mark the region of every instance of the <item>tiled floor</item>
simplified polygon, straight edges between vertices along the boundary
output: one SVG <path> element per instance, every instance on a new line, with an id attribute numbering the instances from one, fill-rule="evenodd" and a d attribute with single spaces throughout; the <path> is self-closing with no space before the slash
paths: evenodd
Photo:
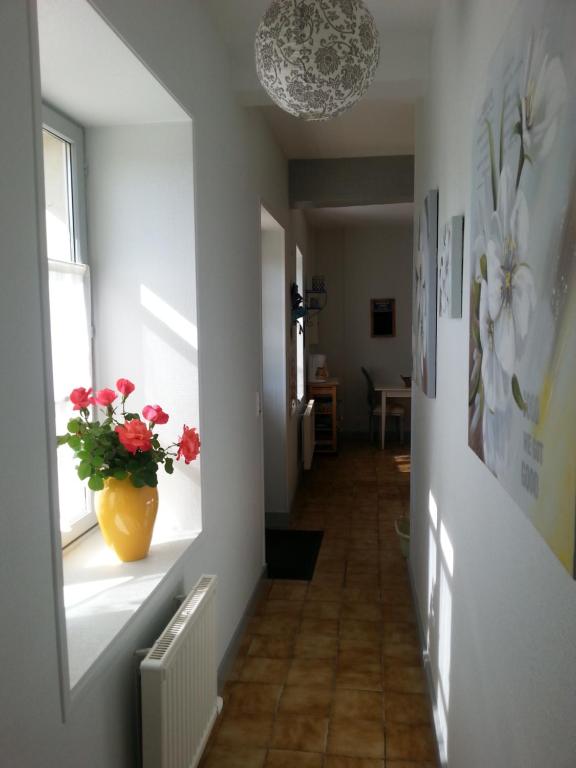
<path id="1" fill-rule="evenodd" d="M 394 530 L 394 519 L 408 511 L 410 462 L 405 452 L 389 450 L 383 453 L 365 444 L 355 443 L 343 447 L 338 457 L 316 457 L 314 471 L 306 476 L 298 501 L 295 528 L 324 530 L 324 538 L 312 582 L 269 582 L 264 598 L 251 619 L 224 694 L 225 706 L 212 737 L 201 768 L 436 768 L 434 741 L 406 566 Z"/>

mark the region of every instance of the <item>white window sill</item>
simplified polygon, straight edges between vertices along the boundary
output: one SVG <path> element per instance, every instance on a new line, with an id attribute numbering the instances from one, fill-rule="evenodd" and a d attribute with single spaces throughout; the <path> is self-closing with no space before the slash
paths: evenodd
<path id="1" fill-rule="evenodd" d="M 142 606 L 193 541 L 200 535 L 201 531 L 182 531 L 175 533 L 155 536 L 148 557 L 132 563 L 122 563 L 104 543 L 99 529 L 95 528 L 63 553 L 64 590 L 70 686 L 73 690 L 82 681 L 96 661 Z"/>

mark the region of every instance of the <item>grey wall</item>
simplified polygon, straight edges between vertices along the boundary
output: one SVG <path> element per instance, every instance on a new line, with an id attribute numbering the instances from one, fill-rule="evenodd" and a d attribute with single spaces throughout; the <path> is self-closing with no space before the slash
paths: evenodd
<path id="1" fill-rule="evenodd" d="M 4 118 L 0 122 L 0 228 L 2 232 L 2 278 L 0 282 L 1 396 L 6 408 L 0 452 L 1 467 L 0 606 L 2 614 L 0 656 L 3 672 L 0 693 L 0 746 L 2 764 L 10 767 L 125 768 L 134 764 L 135 709 L 132 650 L 149 645 L 170 614 L 172 595 L 191 586 L 202 571 L 219 574 L 218 650 L 221 658 L 260 575 L 263 559 L 262 426 L 254 405 L 260 382 L 259 260 L 260 196 L 287 214 L 287 164 L 258 117 L 237 107 L 229 87 L 229 71 L 225 53 L 201 1 L 175 0 L 168 4 L 150 0 L 98 0 L 97 7 L 115 26 L 119 33 L 194 117 L 195 143 L 196 241 L 200 351 L 200 383 L 203 477 L 203 534 L 116 641 L 98 675 L 73 701 L 66 723 L 61 723 L 56 615 L 59 569 L 52 564 L 49 465 L 53 459 L 51 393 L 44 371 L 47 314 L 43 305 L 46 295 L 41 280 L 44 256 L 40 247 L 43 212 L 36 195 L 41 188 L 35 162 L 39 148 L 40 100 L 33 4 L 7 0 L 0 5 L 0 84 Z"/>
<path id="2" fill-rule="evenodd" d="M 421 617 L 429 637 L 436 696 L 440 686 L 449 690 L 444 730 L 450 768 L 573 768 L 576 757 L 574 714 L 576 707 L 576 586 L 528 520 L 487 469 L 467 447 L 468 295 L 464 290 L 463 320 L 439 319 L 437 398 L 429 401 L 416 388 L 413 400 L 413 459 L 411 568 Z M 512 0 L 443 2 L 434 37 L 429 96 L 417 111 L 416 202 L 421 202 L 428 188 L 440 188 L 440 221 L 464 211 L 469 217 L 472 123 L 484 74 L 514 4 Z M 469 285 L 470 251 L 465 238 L 464 285 Z M 437 506 L 436 529 L 429 512 Z"/>
<path id="3" fill-rule="evenodd" d="M 262 398 L 264 433 L 265 512 L 268 520 L 280 517 L 288 518 L 287 458 L 286 453 L 288 413 L 288 396 L 286 384 L 286 361 L 285 354 L 286 320 L 285 238 L 284 231 L 280 228 L 262 231 L 262 327 L 263 349 L 263 387 Z"/>
<path id="4" fill-rule="evenodd" d="M 412 221 L 403 223 L 342 229 L 317 230 L 316 235 L 316 266 L 318 273 L 325 276 L 328 295 L 327 307 L 319 314 L 319 338 L 318 351 L 327 354 L 327 362 L 330 373 L 340 379 L 339 394 L 343 429 L 348 432 L 368 432 L 368 420 L 366 383 L 361 370 L 362 365 L 371 372 L 375 379 L 402 386 L 401 375 L 409 375 L 411 371 L 411 323 Z M 392 338 L 371 338 L 370 315 L 370 301 L 374 298 L 396 298 L 396 336 Z"/>

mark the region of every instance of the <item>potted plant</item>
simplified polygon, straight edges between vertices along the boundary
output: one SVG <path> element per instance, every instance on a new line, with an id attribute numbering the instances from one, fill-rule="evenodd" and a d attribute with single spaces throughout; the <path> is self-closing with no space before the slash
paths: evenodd
<path id="1" fill-rule="evenodd" d="M 80 480 L 87 480 L 89 488 L 95 492 L 95 509 L 104 540 L 124 562 L 138 560 L 147 557 L 158 507 L 157 474 L 162 463 L 167 474 L 173 474 L 175 460 L 184 459 L 186 465 L 196 459 L 200 450 L 200 440 L 196 429 L 185 426 L 178 441 L 163 449 L 155 431 L 156 427 L 168 423 L 169 415 L 158 405 L 146 405 L 141 414 L 126 410 L 126 401 L 136 387 L 128 379 L 118 379 L 115 390 L 104 388 L 92 394 L 92 389 L 76 388 L 70 393 L 70 400 L 78 414 L 68 421 L 66 434 L 58 437 L 58 445 L 68 444 L 78 460 L 77 471 Z"/>

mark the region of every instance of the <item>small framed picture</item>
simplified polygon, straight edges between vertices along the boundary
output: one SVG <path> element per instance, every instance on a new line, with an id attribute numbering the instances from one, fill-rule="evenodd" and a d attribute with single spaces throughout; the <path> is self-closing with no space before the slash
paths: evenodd
<path id="1" fill-rule="evenodd" d="M 384 337 L 396 337 L 396 302 L 392 297 L 387 299 L 371 299 L 370 304 L 371 337 L 375 338 Z"/>
<path id="2" fill-rule="evenodd" d="M 441 317 L 456 318 L 462 318 L 462 283 L 464 216 L 453 216 L 444 226 L 438 269 L 439 293 L 439 313 Z"/>

